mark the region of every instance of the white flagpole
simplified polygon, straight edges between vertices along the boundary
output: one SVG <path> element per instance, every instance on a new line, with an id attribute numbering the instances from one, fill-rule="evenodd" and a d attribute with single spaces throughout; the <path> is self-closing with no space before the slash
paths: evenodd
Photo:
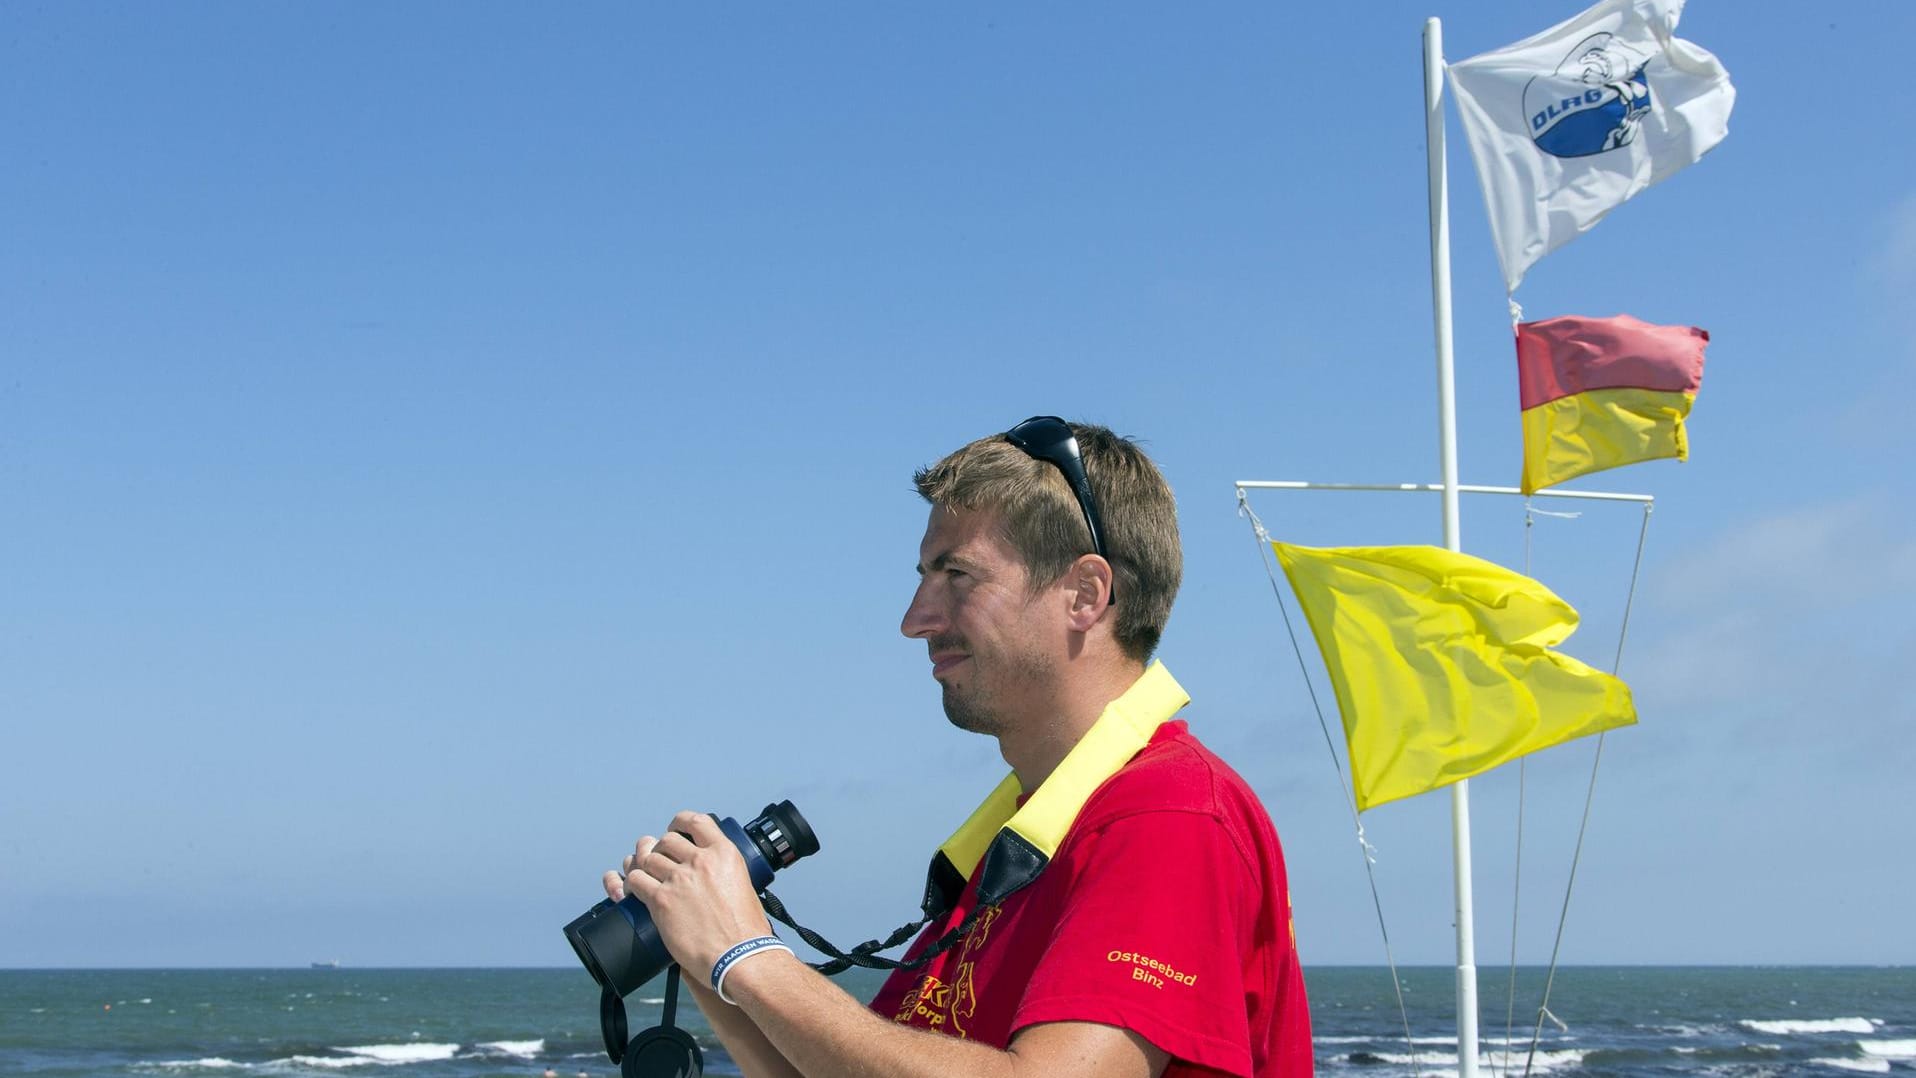
<path id="1" fill-rule="evenodd" d="M 1461 551 L 1452 342 L 1448 207 L 1443 100 L 1444 70 L 1440 19 L 1428 18 L 1424 29 L 1424 70 L 1434 321 L 1437 366 L 1444 545 L 1451 551 Z M 1468 783 L 1460 780 L 1451 787 L 1456 914 L 1458 1065 L 1460 1078 L 1476 1078 L 1478 1059 L 1478 1007 L 1474 954 Z"/>

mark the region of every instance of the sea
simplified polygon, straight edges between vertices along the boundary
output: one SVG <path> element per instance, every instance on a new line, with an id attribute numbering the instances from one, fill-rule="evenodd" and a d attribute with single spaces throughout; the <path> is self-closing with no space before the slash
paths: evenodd
<path id="1" fill-rule="evenodd" d="M 326 969 L 0 971 L 0 1075 L 42 1078 L 246 1078 L 250 1076 L 385 1078 L 532 1078 L 618 1075 L 602 1048 L 597 987 L 580 969 Z M 1482 1074 L 1598 1076 L 1916 1074 L 1916 967 L 1567 967 L 1557 971 L 1542 1035 L 1531 1051 L 1543 970 L 1519 970 L 1513 1018 L 1507 970 L 1480 970 Z M 1319 1075 L 1446 1076 L 1457 1074 L 1453 974 L 1448 968 L 1400 969 L 1409 1038 L 1388 973 L 1382 968 L 1320 967 L 1306 969 Z M 739 1074 L 686 997 L 676 1019 L 704 1045 L 706 1074 Z M 658 1022 L 662 980 L 638 989 L 627 1001 L 633 1033 Z M 855 996 L 869 1000 L 881 978 L 855 969 L 839 980 Z"/>

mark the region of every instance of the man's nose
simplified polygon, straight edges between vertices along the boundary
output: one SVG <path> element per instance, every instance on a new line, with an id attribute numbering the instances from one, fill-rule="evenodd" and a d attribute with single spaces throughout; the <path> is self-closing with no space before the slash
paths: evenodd
<path id="1" fill-rule="evenodd" d="M 933 592 L 934 579 L 928 575 L 921 579 L 902 620 L 900 628 L 902 634 L 910 638 L 921 639 L 933 636 L 945 627 L 945 618 Z"/>

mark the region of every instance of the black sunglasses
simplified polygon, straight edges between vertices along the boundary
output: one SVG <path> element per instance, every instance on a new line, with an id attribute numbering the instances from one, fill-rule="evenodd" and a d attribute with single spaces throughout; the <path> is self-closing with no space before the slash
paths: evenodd
<path id="1" fill-rule="evenodd" d="M 1088 526 L 1094 551 L 1109 563 L 1111 559 L 1105 543 L 1101 517 L 1082 459 L 1079 445 L 1069 425 L 1058 416 L 1035 416 L 1011 428 L 1004 436 L 1010 443 L 1035 459 L 1051 463 L 1060 469 L 1071 487 Z M 1115 586 L 1109 601 L 1115 602 Z"/>

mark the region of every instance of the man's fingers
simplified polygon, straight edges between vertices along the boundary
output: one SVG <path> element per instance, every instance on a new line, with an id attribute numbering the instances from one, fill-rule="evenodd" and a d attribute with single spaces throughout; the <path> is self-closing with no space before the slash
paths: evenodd
<path id="1" fill-rule="evenodd" d="M 606 872 L 602 879 L 602 884 L 609 898 L 615 901 L 621 900 L 629 893 L 636 893 L 636 889 L 628 886 L 628 882 L 657 844 L 657 840 L 650 836 L 642 836 L 635 845 L 634 852 L 624 857 L 618 870 Z"/>
<path id="2" fill-rule="evenodd" d="M 622 874 L 628 875 L 639 869 L 642 863 L 657 845 L 658 840 L 649 835 L 641 837 L 635 845 L 634 853 L 624 858 L 621 865 Z"/>
<path id="3" fill-rule="evenodd" d="M 627 874 L 624 880 L 625 890 L 643 902 L 647 901 L 647 896 L 660 886 L 658 882 L 641 871 L 634 871 Z"/>
<path id="4" fill-rule="evenodd" d="M 651 852 L 677 863 L 684 863 L 697 852 L 698 847 L 684 834 L 674 831 L 661 838 L 652 848 Z"/>
<path id="5" fill-rule="evenodd" d="M 644 899 L 658 884 L 657 872 L 669 872 L 671 867 L 688 862 L 703 847 L 725 841 L 724 833 L 708 814 L 686 811 L 676 814 L 664 838 L 643 835 L 635 844 L 633 852 L 622 859 L 619 869 L 605 873 L 602 884 L 608 897 L 615 901 L 623 900 L 628 894 Z"/>
<path id="6" fill-rule="evenodd" d="M 702 847 L 720 844 L 727 841 L 722 830 L 709 813 L 687 811 L 679 812 L 673 819 L 670 830 L 686 835 L 698 846 Z"/>

